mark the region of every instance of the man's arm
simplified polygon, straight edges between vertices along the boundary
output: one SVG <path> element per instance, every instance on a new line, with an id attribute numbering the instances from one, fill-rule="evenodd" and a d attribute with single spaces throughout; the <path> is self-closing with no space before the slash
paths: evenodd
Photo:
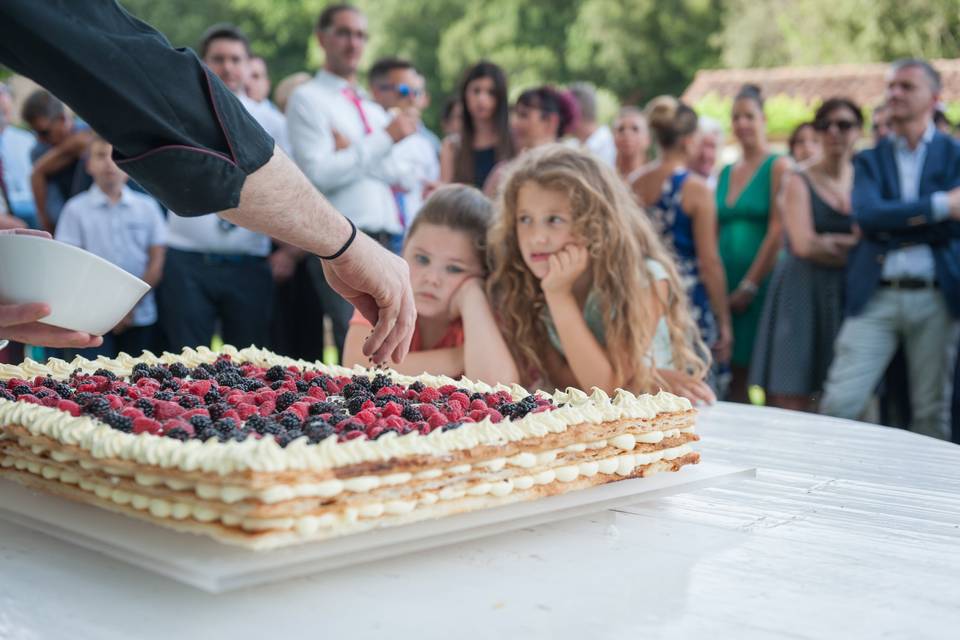
<path id="1" fill-rule="evenodd" d="M 332 207 L 280 149 L 276 148 L 270 161 L 247 178 L 242 191 L 239 207 L 221 212 L 221 217 L 251 230 L 263 233 L 317 255 L 329 256 L 338 252 L 351 236 L 351 223 Z M 358 231 L 354 240 L 343 254 L 332 260 L 325 260 L 323 264 L 325 274 L 330 285 L 375 325 L 373 333 L 364 346 L 364 352 L 376 362 L 401 361 L 408 351 L 416 316 L 407 264 L 403 259 L 384 250 L 369 237 Z"/>
<path id="2" fill-rule="evenodd" d="M 322 192 L 329 192 L 359 179 L 368 173 L 379 162 L 390 153 L 394 141 L 386 129 L 374 131 L 344 148 L 337 150 L 332 125 L 327 117 L 311 103 L 309 89 L 301 89 L 291 96 L 287 109 L 287 124 L 291 145 L 293 159 L 314 186 Z"/>
<path id="3" fill-rule="evenodd" d="M 919 229 L 925 226 L 933 225 L 947 219 L 950 213 L 949 192 L 940 192 L 923 196 L 914 201 L 889 200 L 884 198 L 877 164 L 874 157 L 877 151 L 858 154 L 854 160 L 855 177 L 852 198 L 853 216 L 862 231 L 867 234 Z"/>

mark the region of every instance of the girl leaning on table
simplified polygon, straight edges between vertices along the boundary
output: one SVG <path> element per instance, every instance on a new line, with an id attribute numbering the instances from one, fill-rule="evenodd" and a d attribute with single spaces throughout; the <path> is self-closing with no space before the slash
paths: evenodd
<path id="1" fill-rule="evenodd" d="M 402 254 L 409 266 L 417 311 L 417 319 L 409 354 L 392 368 L 402 373 L 413 375 L 425 372 L 505 384 L 517 382 L 518 376 L 514 362 L 501 334 L 484 290 L 486 233 L 492 216 L 492 204 L 477 188 L 463 185 L 448 185 L 439 188 L 430 195 L 410 226 Z M 363 344 L 373 328 L 359 313 L 355 312 L 346 335 L 343 360 L 345 366 L 370 364 L 362 353 Z"/>
<path id="2" fill-rule="evenodd" d="M 599 388 L 611 394 L 618 387 L 638 392 L 656 392 L 660 387 L 696 401 L 711 402 L 716 398 L 704 381 L 710 356 L 692 319 L 675 265 L 653 228 L 615 172 L 585 153 L 556 144 L 530 150 L 518 158 L 504 180 L 499 209 L 488 240 L 493 270 L 487 285 L 525 383 L 529 386 Z"/>

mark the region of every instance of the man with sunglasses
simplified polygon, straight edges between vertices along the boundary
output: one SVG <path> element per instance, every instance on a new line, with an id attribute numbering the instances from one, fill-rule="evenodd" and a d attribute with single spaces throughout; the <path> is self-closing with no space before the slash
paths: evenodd
<path id="1" fill-rule="evenodd" d="M 4 0 L 0 5 L 0 62 L 51 90 L 114 146 L 114 156 L 120 167 L 171 210 L 196 217 L 212 211 L 233 224 L 283 240 L 321 258 L 328 283 L 376 326 L 363 351 L 377 362 L 401 361 L 408 351 L 416 315 L 406 262 L 380 248 L 339 213 L 309 182 L 228 89 L 189 49 L 174 49 L 163 35 L 125 11 L 115 0 L 46 0 Z M 49 327 L 38 322 L 50 311 L 44 304 L 0 304 L 0 338 L 36 344 L 83 348 L 99 345 L 99 337 Z"/>
<path id="2" fill-rule="evenodd" d="M 67 200 L 87 190 L 92 185 L 92 179 L 87 173 L 82 159 L 92 138 L 92 132 L 84 123 L 77 122 L 61 101 L 45 90 L 39 89 L 28 96 L 22 108 L 21 117 L 35 133 L 38 142 L 31 152 L 32 167 L 31 184 L 36 210 L 37 223 L 40 228 L 52 233 L 60 212 Z"/>
<path id="3" fill-rule="evenodd" d="M 422 205 L 424 189 L 438 181 L 440 176 L 438 152 L 431 141 L 424 133 L 425 128 L 421 122 L 416 131 L 396 144 L 392 153 L 407 169 L 401 182 L 391 185 L 399 210 L 403 217 L 405 226 L 411 222 Z M 417 72 L 412 63 L 401 58 L 387 57 L 377 61 L 372 65 L 368 74 L 372 98 L 389 113 L 397 113 L 406 110 L 419 109 L 425 95 L 423 79 Z"/>
<path id="4" fill-rule="evenodd" d="M 823 413 L 854 419 L 860 418 L 898 345 L 903 344 L 907 357 L 913 419 L 910 430 L 933 437 L 950 438 L 943 419 L 948 362 L 943 352 L 950 339 L 952 319 L 960 316 L 960 143 L 937 131 L 931 119 L 942 88 L 939 73 L 926 61 L 909 59 L 894 62 L 888 75 L 886 94 L 892 133 L 856 156 L 852 211 L 863 238 L 851 252 L 848 263 L 846 319 L 838 337 L 821 404 Z"/>

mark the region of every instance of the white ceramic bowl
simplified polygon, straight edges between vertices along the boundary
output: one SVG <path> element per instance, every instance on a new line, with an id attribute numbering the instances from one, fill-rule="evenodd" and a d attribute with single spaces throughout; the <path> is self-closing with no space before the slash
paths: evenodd
<path id="1" fill-rule="evenodd" d="M 39 302 L 50 305 L 51 314 L 42 320 L 43 323 L 67 329 L 102 335 L 112 330 L 150 289 L 148 284 L 98 256 L 71 245 L 44 238 L 14 234 L 0 234 L 0 304 Z"/>

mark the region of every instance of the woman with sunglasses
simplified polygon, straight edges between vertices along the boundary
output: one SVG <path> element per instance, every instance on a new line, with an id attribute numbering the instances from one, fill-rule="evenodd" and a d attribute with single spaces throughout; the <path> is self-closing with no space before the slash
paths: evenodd
<path id="1" fill-rule="evenodd" d="M 745 85 L 734 100 L 732 114 L 732 130 L 741 147 L 742 155 L 739 161 L 724 168 L 719 175 L 716 193 L 720 253 L 730 291 L 729 302 L 733 326 L 734 347 L 731 360 L 730 401 L 747 402 L 747 373 L 765 296 L 767 280 L 776 262 L 781 243 L 781 225 L 776 206 L 782 177 L 789 167 L 789 160 L 771 152 L 766 139 L 766 123 L 760 89 L 753 85 Z"/>
<path id="2" fill-rule="evenodd" d="M 833 344 L 841 325 L 844 293 L 844 270 L 848 252 L 858 240 L 851 226 L 850 203 L 854 174 L 852 156 L 863 125 L 862 110 L 847 98 L 830 98 L 817 110 L 813 124 L 822 148 L 821 156 L 786 177 L 783 198 L 783 217 L 787 254 L 778 264 L 772 276 L 754 351 L 749 382 L 764 387 L 768 404 L 782 408 L 805 411 L 812 410 L 814 397 L 821 391 L 833 353 Z"/>

